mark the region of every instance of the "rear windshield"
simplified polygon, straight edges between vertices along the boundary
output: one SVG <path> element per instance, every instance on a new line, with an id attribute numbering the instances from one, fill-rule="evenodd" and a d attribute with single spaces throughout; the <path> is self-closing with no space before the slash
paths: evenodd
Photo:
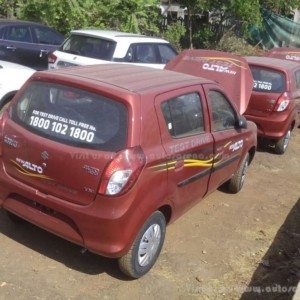
<path id="1" fill-rule="evenodd" d="M 127 109 L 122 103 L 87 91 L 62 85 L 42 82 L 33 82 L 28 87 L 13 108 L 12 113 L 12 119 L 19 124 L 27 129 L 44 137 L 66 144 L 87 148 L 104 150 L 105 151 L 117 151 L 126 147 L 127 133 Z"/>
<path id="2" fill-rule="evenodd" d="M 116 42 L 100 38 L 73 34 L 68 38 L 60 48 L 60 51 L 66 52 L 82 56 L 98 59 L 110 61 L 112 60 L 116 45 Z"/>
<path id="3" fill-rule="evenodd" d="M 285 74 L 281 72 L 276 71 L 264 68 L 255 67 L 251 67 L 250 66 L 254 81 L 253 89 L 254 91 L 265 92 L 275 92 L 277 93 L 285 91 L 286 87 L 286 81 Z"/>

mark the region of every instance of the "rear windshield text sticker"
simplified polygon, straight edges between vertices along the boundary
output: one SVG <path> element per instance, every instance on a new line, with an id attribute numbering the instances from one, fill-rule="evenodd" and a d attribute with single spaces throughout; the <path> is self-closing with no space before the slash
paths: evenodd
<path id="1" fill-rule="evenodd" d="M 34 127 L 48 131 L 53 132 L 86 142 L 92 143 L 95 135 L 96 128 L 92 125 L 63 117 L 35 110 L 34 109 L 30 118 L 30 126 Z"/>

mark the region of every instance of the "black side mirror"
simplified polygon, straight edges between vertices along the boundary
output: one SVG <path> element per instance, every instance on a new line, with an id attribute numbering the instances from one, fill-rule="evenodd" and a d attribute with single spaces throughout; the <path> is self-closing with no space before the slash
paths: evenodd
<path id="1" fill-rule="evenodd" d="M 245 117 L 243 116 L 239 116 L 238 120 L 238 124 L 237 124 L 239 129 L 246 129 L 247 127 L 247 121 Z"/>

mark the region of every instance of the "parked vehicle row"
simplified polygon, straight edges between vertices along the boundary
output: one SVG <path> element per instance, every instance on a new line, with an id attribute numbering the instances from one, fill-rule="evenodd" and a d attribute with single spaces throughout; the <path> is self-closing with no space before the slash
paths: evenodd
<path id="1" fill-rule="evenodd" d="M 246 57 L 246 63 L 250 68 L 254 81 L 247 81 L 247 84 L 253 85 L 252 92 L 248 94 L 239 94 L 239 90 L 235 90 L 233 86 L 245 84 L 243 76 L 238 77 L 234 80 L 230 79 L 237 70 L 231 70 L 232 66 L 240 66 L 240 68 L 246 68 L 241 62 L 239 57 L 217 51 L 199 50 L 185 50 L 173 60 L 166 65 L 166 69 L 181 72 L 192 75 L 200 76 L 221 82 L 226 89 L 231 93 L 231 99 L 236 100 L 236 104 L 239 105 L 240 113 L 244 115 L 248 120 L 252 121 L 257 125 L 258 131 L 258 136 L 265 144 L 269 143 L 273 146 L 276 153 L 283 154 L 286 150 L 291 136 L 291 132 L 295 127 L 297 123 L 297 114 L 296 103 L 300 98 L 300 64 L 296 62 L 266 57 Z M 221 80 L 225 73 L 228 80 Z"/>
<path id="2" fill-rule="evenodd" d="M 103 64 L 93 66 L 77 67 L 35 73 L 16 95 L 12 104 L 4 113 L 0 125 L 1 138 L 0 197 L 0 206 L 5 209 L 14 221 L 26 220 L 101 255 L 118 258 L 121 270 L 130 277 L 137 278 L 149 271 L 154 264 L 162 248 L 167 224 L 173 221 L 206 195 L 226 183 L 231 192 L 236 193 L 242 188 L 248 166 L 254 157 L 257 141 L 255 124 L 247 121 L 237 110 L 222 86 L 210 80 L 175 72 L 125 64 Z M 246 81 L 252 81 L 249 67 L 243 74 Z M 247 88 L 251 91 L 252 84 L 233 88 Z"/>
<path id="3" fill-rule="evenodd" d="M 244 183 L 248 167 L 254 157 L 257 145 L 257 135 L 274 141 L 276 152 L 282 154 L 286 150 L 291 132 L 296 123 L 297 80 L 300 64 L 271 58 L 243 57 L 217 51 L 188 50 L 175 57 L 176 51 L 164 40 L 124 33 L 93 30 L 73 31 L 59 49 L 49 56 L 49 67 L 57 70 L 36 72 L 28 68 L 28 77 L 21 77 L 26 82 L 17 93 L 0 118 L 0 207 L 6 210 L 10 218 L 16 222 L 28 221 L 98 254 L 118 259 L 120 268 L 124 273 L 133 278 L 139 278 L 149 271 L 155 263 L 163 245 L 167 224 L 175 220 L 204 197 L 222 185 L 226 186 L 231 193 L 239 193 Z"/>

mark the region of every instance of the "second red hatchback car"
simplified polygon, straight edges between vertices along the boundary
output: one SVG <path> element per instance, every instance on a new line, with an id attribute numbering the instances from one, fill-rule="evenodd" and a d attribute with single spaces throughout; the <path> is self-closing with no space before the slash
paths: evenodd
<path id="1" fill-rule="evenodd" d="M 294 128 L 296 123 L 296 102 L 300 97 L 300 64 L 290 61 L 273 58 L 261 57 L 246 57 L 252 72 L 254 82 L 253 91 L 246 111 L 244 115 L 249 120 L 253 121 L 258 126 L 258 136 L 273 143 L 277 154 L 283 154 L 286 150 L 291 136 L 291 132 Z"/>

